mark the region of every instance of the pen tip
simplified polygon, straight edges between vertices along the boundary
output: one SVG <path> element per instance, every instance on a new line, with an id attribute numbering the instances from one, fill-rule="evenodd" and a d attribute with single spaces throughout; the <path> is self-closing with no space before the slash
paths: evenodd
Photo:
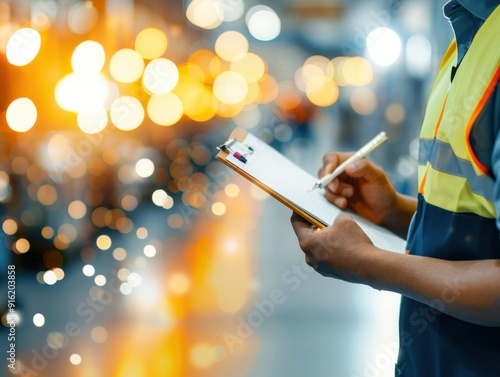
<path id="1" fill-rule="evenodd" d="M 307 191 L 308 193 L 316 190 L 317 189 L 321 188 L 321 185 L 317 183 L 311 188 L 311 189 Z"/>

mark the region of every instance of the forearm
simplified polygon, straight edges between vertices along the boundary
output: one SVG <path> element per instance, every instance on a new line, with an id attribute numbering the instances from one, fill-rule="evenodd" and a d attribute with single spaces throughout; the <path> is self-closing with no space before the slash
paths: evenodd
<path id="1" fill-rule="evenodd" d="M 485 326 L 500 326 L 500 260 L 462 261 L 449 261 L 432 258 L 392 253 L 384 250 L 377 249 L 372 251 L 366 272 L 364 275 L 365 283 L 377 289 L 386 290 L 396 292 L 438 309 L 447 314 L 465 321 Z"/>
<path id="2" fill-rule="evenodd" d="M 414 213 L 415 213 L 417 206 L 417 202 L 416 198 L 400 194 L 397 194 L 393 208 L 393 210 L 385 216 L 383 223 L 381 225 L 390 230 L 401 237 L 406 239 L 407 234 L 410 223 Z"/>

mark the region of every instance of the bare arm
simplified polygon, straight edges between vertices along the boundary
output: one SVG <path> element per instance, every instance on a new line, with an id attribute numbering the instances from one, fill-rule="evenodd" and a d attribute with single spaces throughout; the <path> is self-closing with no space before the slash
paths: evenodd
<path id="1" fill-rule="evenodd" d="M 366 284 L 376 289 L 396 292 L 431 306 L 447 314 L 469 322 L 485 326 L 500 326 L 500 260 L 462 261 L 449 261 L 426 257 L 399 254 L 377 248 L 372 244 L 370 240 L 349 215 L 340 215 L 332 226 L 315 233 L 308 223 L 297 215 L 292 215 L 292 223 L 302 249 L 306 255 L 306 261 L 323 275 L 357 283 Z"/>

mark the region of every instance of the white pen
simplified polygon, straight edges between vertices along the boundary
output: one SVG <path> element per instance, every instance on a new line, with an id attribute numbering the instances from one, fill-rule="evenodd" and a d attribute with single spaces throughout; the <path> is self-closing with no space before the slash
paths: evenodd
<path id="1" fill-rule="evenodd" d="M 334 171 L 330 173 L 323 176 L 320 180 L 316 182 L 312 189 L 310 191 L 323 188 L 338 176 L 344 172 L 345 167 L 349 164 L 361 159 L 380 145 L 387 140 L 386 132 L 381 132 L 374 138 L 365 145 L 337 167 Z"/>

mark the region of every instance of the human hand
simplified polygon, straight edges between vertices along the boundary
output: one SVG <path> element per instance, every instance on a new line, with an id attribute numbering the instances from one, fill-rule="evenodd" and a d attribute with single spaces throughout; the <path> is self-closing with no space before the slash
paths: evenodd
<path id="1" fill-rule="evenodd" d="M 395 211 L 398 204 L 398 195 L 385 173 L 382 169 L 366 159 L 362 159 L 346 166 L 345 171 L 325 187 L 325 195 L 328 201 L 340 208 L 344 209 L 348 209 L 358 214 L 374 223 L 383 225 L 387 218 Z M 353 153 L 337 152 L 330 152 L 325 155 L 323 159 L 323 165 L 318 172 L 318 176 L 322 176 L 332 171 L 339 165 L 350 157 Z"/>
<path id="2" fill-rule="evenodd" d="M 370 256 L 370 252 L 376 248 L 368 237 L 350 215 L 340 214 L 336 219 L 333 225 L 318 231 L 312 227 L 310 223 L 298 215 L 294 213 L 291 218 L 291 223 L 299 241 L 300 248 L 304 251 L 306 263 L 311 266 L 319 273 L 324 276 L 331 277 L 351 282 L 367 283 L 365 267 L 367 266 L 367 260 Z"/>

